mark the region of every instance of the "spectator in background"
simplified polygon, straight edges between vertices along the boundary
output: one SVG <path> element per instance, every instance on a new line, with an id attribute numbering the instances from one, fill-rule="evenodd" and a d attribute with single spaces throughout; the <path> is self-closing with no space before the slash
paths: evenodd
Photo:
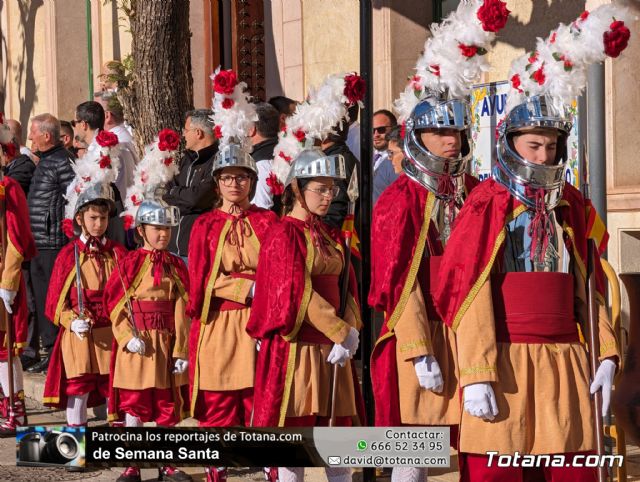
<path id="1" fill-rule="evenodd" d="M 273 96 L 267 102 L 277 109 L 280 115 L 279 129 L 282 129 L 286 124 L 286 119 L 292 115 L 295 111 L 297 102 L 287 97 L 281 96 Z"/>
<path id="2" fill-rule="evenodd" d="M 258 171 L 258 178 L 256 190 L 254 197 L 251 202 L 257 206 L 267 209 L 274 207 L 274 200 L 270 188 L 266 182 L 271 171 L 274 149 L 278 141 L 278 137 L 280 117 L 280 113 L 269 103 L 257 103 L 256 108 L 258 120 L 250 131 L 248 136 L 253 147 L 251 154 L 256 163 Z M 278 213 L 276 209 L 273 210 Z"/>
<path id="3" fill-rule="evenodd" d="M 22 127 L 20 122 L 14 119 L 7 119 L 7 124 L 9 125 L 10 131 L 14 139 L 16 140 L 20 147 L 20 154 L 27 155 L 35 162 L 34 156 L 32 152 L 23 142 L 24 141 L 23 136 Z"/>
<path id="4" fill-rule="evenodd" d="M 188 247 L 191 230 L 195 221 L 199 215 L 210 210 L 213 206 L 216 197 L 215 192 L 215 183 L 212 172 L 213 166 L 213 161 L 218 149 L 217 141 L 213 131 L 212 112 L 207 109 L 200 109 L 187 112 L 183 133 L 186 150 L 179 164 L 180 172 L 167 187 L 168 191 L 163 198 L 169 205 L 179 207 L 181 216 L 179 227 L 171 230 L 171 239 L 168 250 L 180 256 L 187 262 Z"/>
<path id="5" fill-rule="evenodd" d="M 373 184 L 373 201 L 374 205 L 384 190 L 396 180 L 402 171 L 402 161 L 404 157 L 403 149 L 404 141 L 401 136 L 401 127 L 395 126 L 387 133 L 385 137 L 387 144 L 387 148 L 386 155 L 379 165 L 377 169 L 374 173 Z"/>
<path id="6" fill-rule="evenodd" d="M 358 121 L 359 113 L 359 106 L 351 106 L 350 112 L 349 129 L 348 131 L 346 144 L 358 160 L 361 161 L 361 148 L 360 125 Z"/>
<path id="7" fill-rule="evenodd" d="M 26 196 L 28 195 L 29 189 L 35 168 L 35 164 L 28 155 L 19 153 L 19 143 L 14 137 L 13 142 L 17 154 L 12 157 L 7 156 L 5 157 L 7 164 L 2 166 L 5 175 L 11 177 L 19 183 Z"/>
<path id="8" fill-rule="evenodd" d="M 388 143 L 386 139 L 386 135 L 393 127 L 397 126 L 397 120 L 393 113 L 385 109 L 381 109 L 373 113 L 372 123 L 373 133 L 373 144 L 374 150 L 372 163 L 374 187 L 376 184 L 376 178 L 380 175 L 379 170 L 386 160 L 388 161 L 387 151 Z M 383 179 L 377 181 L 380 189 L 378 195 L 390 184 L 385 183 Z M 374 203 L 378 199 L 374 192 Z M 388 174 L 388 172 L 383 174 Z"/>
<path id="9" fill-rule="evenodd" d="M 126 194 L 126 190 L 133 182 L 133 175 L 135 166 L 139 161 L 133 138 L 125 126 L 123 109 L 114 92 L 96 92 L 94 98 L 102 105 L 104 112 L 104 129 L 117 135 L 119 141 L 121 168 L 115 183 L 122 194 Z"/>
<path id="10" fill-rule="evenodd" d="M 74 146 L 74 130 L 71 122 L 62 120 L 60 121 L 61 131 L 61 141 L 64 147 L 70 152 L 78 157 L 76 148 Z"/>
<path id="11" fill-rule="evenodd" d="M 60 250 L 68 241 L 62 230 L 64 215 L 66 189 L 75 176 L 71 164 L 73 156 L 60 142 L 60 122 L 53 115 L 46 113 L 34 117 L 31 121 L 29 137 L 40 160 L 35 169 L 29 190 L 28 203 L 31 228 L 39 254 L 31 261 L 30 271 L 34 292 L 37 320 L 37 335 L 40 339 L 45 356 L 26 370 L 32 372 L 47 371 L 51 350 L 56 340 L 58 328 L 46 318 L 44 313 L 45 303 L 49 282 L 55 260 Z"/>

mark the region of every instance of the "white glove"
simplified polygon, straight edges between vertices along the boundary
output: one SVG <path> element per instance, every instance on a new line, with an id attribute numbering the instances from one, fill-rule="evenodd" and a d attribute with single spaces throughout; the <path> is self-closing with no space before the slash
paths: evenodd
<path id="1" fill-rule="evenodd" d="M 141 355 L 144 355 L 145 349 L 145 343 L 140 339 L 136 337 L 132 337 L 134 338 L 130 339 L 126 346 L 127 350 L 132 353 L 137 353 Z"/>
<path id="2" fill-rule="evenodd" d="M 602 391 L 602 416 L 606 416 L 609 409 L 612 390 L 612 386 L 616 369 L 616 363 L 609 359 L 605 359 L 601 363 L 597 370 L 590 388 L 590 393 L 594 395 L 600 388 Z"/>
<path id="3" fill-rule="evenodd" d="M 357 329 L 351 327 L 349 333 L 345 339 L 340 345 L 348 351 L 352 358 L 355 354 L 359 346 L 359 333 Z"/>
<path id="4" fill-rule="evenodd" d="M 175 374 L 181 374 L 185 372 L 188 366 L 188 361 L 183 359 L 176 359 L 173 372 Z"/>
<path id="5" fill-rule="evenodd" d="M 4 303 L 5 308 L 8 313 L 13 314 L 11 306 L 13 303 L 17 293 L 17 291 L 9 290 L 4 289 L 0 288 L 0 297 Z"/>
<path id="6" fill-rule="evenodd" d="M 252 287 L 251 285 L 250 291 L 247 298 L 252 299 L 255 297 L 255 282 L 253 282 Z"/>
<path id="7" fill-rule="evenodd" d="M 464 409 L 473 416 L 481 418 L 485 420 L 493 420 L 498 414 L 498 410 L 495 395 L 490 383 L 486 382 L 482 382 L 465 386 L 463 394 L 464 402 Z"/>
<path id="8" fill-rule="evenodd" d="M 338 364 L 342 367 L 344 367 L 347 360 L 351 358 L 350 352 L 343 345 L 335 343 L 326 361 L 333 364 Z"/>
<path id="9" fill-rule="evenodd" d="M 73 332 L 82 340 L 84 333 L 88 332 L 90 328 L 90 324 L 88 320 L 79 318 L 73 320 L 69 329 Z"/>
<path id="10" fill-rule="evenodd" d="M 256 339 L 256 351 L 259 352 L 261 347 L 261 339 Z"/>
<path id="11" fill-rule="evenodd" d="M 444 383 L 442 373 L 438 363 L 434 356 L 430 355 L 417 357 L 413 360 L 416 373 L 419 383 L 421 387 L 436 393 L 441 393 L 444 387 Z"/>

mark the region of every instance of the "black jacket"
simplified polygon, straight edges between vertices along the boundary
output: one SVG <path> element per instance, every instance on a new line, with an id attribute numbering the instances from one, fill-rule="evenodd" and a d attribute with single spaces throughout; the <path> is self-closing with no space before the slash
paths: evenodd
<path id="1" fill-rule="evenodd" d="M 186 256 L 188 252 L 188 245 L 191 231 L 193 224 L 199 215 L 210 210 L 213 206 L 216 198 L 214 181 L 212 173 L 213 161 L 218 149 L 217 143 L 195 152 L 187 150 L 180 162 L 180 172 L 167 187 L 168 191 L 163 198 L 167 203 L 180 209 L 181 218 L 180 225 L 172 230 L 172 238 L 169 246 L 169 250 L 182 256 Z"/>
<path id="2" fill-rule="evenodd" d="M 59 145 L 39 154 L 40 160 L 34 171 L 28 197 L 28 205 L 32 232 L 38 249 L 60 249 L 69 241 L 62 230 L 62 222 L 64 218 L 64 211 L 66 202 L 64 198 L 68 186 L 74 178 L 74 172 L 71 165 L 73 158 L 72 154 L 61 145 Z"/>
<path id="3" fill-rule="evenodd" d="M 360 163 L 343 141 L 339 141 L 323 151 L 326 155 L 331 155 L 340 154 L 345 158 L 346 180 L 337 180 L 336 185 L 340 187 L 339 195 L 334 198 L 327 214 L 323 219 L 325 223 L 337 228 L 341 228 L 344 220 L 348 212 L 348 207 L 349 199 L 347 193 L 347 189 L 354 167 Z M 358 204 L 356 204 L 355 213 L 358 218 Z"/>
<path id="4" fill-rule="evenodd" d="M 271 139 L 267 139 L 253 146 L 251 153 L 252 158 L 257 162 L 264 160 L 272 160 L 274 156 L 273 153 L 274 149 L 278 142 L 278 137 Z"/>
<path id="5" fill-rule="evenodd" d="M 28 155 L 18 155 L 9 165 L 4 168 L 4 174 L 11 177 L 19 183 L 27 197 L 28 195 L 34 171 L 36 168 L 35 164 Z"/>

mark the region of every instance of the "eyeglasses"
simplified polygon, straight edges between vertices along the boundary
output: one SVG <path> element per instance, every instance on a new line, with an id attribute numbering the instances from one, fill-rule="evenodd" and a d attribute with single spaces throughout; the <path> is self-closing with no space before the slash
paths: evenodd
<path id="1" fill-rule="evenodd" d="M 75 119 L 70 121 L 71 126 L 75 128 L 76 125 L 81 123 L 85 121 Z"/>
<path id="2" fill-rule="evenodd" d="M 380 127 L 375 127 L 372 129 L 374 134 L 376 133 L 381 134 L 385 134 L 387 131 L 391 126 L 378 126 Z"/>
<path id="3" fill-rule="evenodd" d="M 231 187 L 234 182 L 240 185 L 244 185 L 250 180 L 250 176 L 246 175 L 223 175 L 219 177 L 219 181 L 226 187 Z"/>
<path id="4" fill-rule="evenodd" d="M 321 187 L 317 189 L 312 189 L 308 188 L 304 190 L 313 192 L 327 198 L 331 198 L 335 197 L 339 194 L 340 190 L 340 186 L 335 186 L 331 187 Z"/>

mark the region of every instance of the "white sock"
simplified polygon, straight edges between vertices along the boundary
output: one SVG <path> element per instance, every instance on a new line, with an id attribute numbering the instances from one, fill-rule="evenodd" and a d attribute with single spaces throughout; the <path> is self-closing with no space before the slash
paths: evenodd
<path id="1" fill-rule="evenodd" d="M 14 389 L 14 395 L 23 390 L 23 375 L 22 366 L 20 361 L 18 357 L 14 357 L 13 361 Z M 8 362 L 3 360 L 0 364 L 0 383 L 5 396 L 9 396 Z"/>
<path id="2" fill-rule="evenodd" d="M 85 425 L 87 422 L 87 404 L 89 393 L 75 396 L 72 395 L 68 396 L 67 402 L 66 413 L 67 423 L 70 425 Z"/>
<path id="3" fill-rule="evenodd" d="M 127 413 L 126 415 L 125 413 L 125 426 L 128 427 L 141 427 L 143 426 L 143 422 L 137 417 L 131 415 Z"/>
<path id="4" fill-rule="evenodd" d="M 394 467 L 392 470 L 391 482 L 422 482 L 426 481 L 427 477 L 427 468 L 421 467 L 422 468 L 414 467 Z"/>
<path id="5" fill-rule="evenodd" d="M 304 467 L 278 467 L 279 481 L 281 482 L 302 482 L 304 479 Z"/>
<path id="6" fill-rule="evenodd" d="M 351 482 L 352 478 L 352 472 L 351 468 L 345 467 L 329 467 L 325 469 L 328 482 Z"/>

